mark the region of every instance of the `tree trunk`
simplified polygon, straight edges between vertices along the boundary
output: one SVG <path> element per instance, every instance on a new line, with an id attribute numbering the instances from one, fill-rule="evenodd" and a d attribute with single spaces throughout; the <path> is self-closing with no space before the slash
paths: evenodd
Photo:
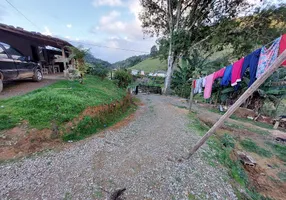
<path id="1" fill-rule="evenodd" d="M 175 58 L 174 53 L 172 50 L 172 45 L 170 41 L 169 51 L 168 60 L 168 65 L 167 74 L 165 79 L 164 88 L 164 94 L 166 95 L 170 94 L 171 77 L 172 76 L 173 68 L 175 62 Z"/>

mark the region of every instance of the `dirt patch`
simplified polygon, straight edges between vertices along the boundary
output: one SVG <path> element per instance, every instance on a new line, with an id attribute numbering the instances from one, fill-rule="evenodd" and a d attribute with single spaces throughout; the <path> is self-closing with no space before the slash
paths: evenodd
<path id="1" fill-rule="evenodd" d="M 274 199 L 280 200 L 285 199 L 286 193 L 286 183 L 280 180 L 277 174 L 281 171 L 286 171 L 286 167 L 285 163 L 281 160 L 274 156 L 269 158 L 263 157 L 251 152 L 247 152 L 257 163 L 255 167 L 244 165 L 244 168 L 249 177 L 250 185 L 255 188 L 257 192 L 258 192 L 266 197 L 270 197 Z M 235 146 L 235 151 L 241 151 L 245 152 L 245 150 L 239 145 L 239 141 L 246 139 L 250 139 L 255 142 L 258 146 L 262 147 L 265 149 L 270 150 L 264 142 L 269 141 L 275 142 L 275 137 L 285 137 L 286 133 L 276 130 L 270 130 L 259 127 L 252 124 L 231 119 L 226 120 L 229 124 L 229 125 L 225 125 L 216 131 L 216 135 L 221 136 L 227 133 L 231 134 L 238 142 Z M 211 112 L 203 111 L 196 115 L 201 122 L 205 124 L 210 127 L 217 121 L 220 116 Z M 266 135 L 260 134 L 250 130 L 261 130 L 266 131 L 270 134 Z M 238 156 L 234 153 L 229 156 L 233 160 L 237 160 Z M 232 123 L 235 126 L 230 126 Z"/>
<path id="2" fill-rule="evenodd" d="M 131 96 L 127 95 L 122 101 L 118 101 L 108 104 L 100 106 L 90 107 L 86 108 L 78 117 L 64 125 L 64 128 L 60 128 L 56 126 L 52 121 L 51 125 L 51 129 L 45 129 L 41 130 L 35 129 L 29 129 L 28 122 L 24 121 L 18 126 L 11 129 L 0 132 L 0 161 L 18 158 L 32 154 L 36 152 L 42 151 L 46 149 L 61 148 L 65 143 L 61 140 L 63 134 L 70 131 L 86 116 L 94 117 L 95 116 L 101 116 L 104 112 L 111 113 L 119 106 L 124 113 L 131 102 Z M 118 123 L 113 126 L 109 128 L 113 130 L 121 127 L 126 125 L 135 118 L 135 113 L 134 113 Z M 99 137 L 102 137 L 102 134 L 99 134 Z"/>
<path id="3" fill-rule="evenodd" d="M 59 80 L 53 79 L 44 79 L 40 82 L 35 82 L 31 80 L 27 79 L 28 80 L 20 80 L 14 81 L 4 82 L 4 86 L 3 90 L 0 94 L 0 99 L 8 98 L 11 97 L 25 94 L 32 91 L 52 84 L 58 81 Z"/>

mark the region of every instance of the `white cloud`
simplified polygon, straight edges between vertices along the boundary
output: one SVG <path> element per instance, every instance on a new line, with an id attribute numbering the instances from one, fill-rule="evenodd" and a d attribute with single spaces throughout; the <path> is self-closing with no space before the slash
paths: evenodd
<path id="1" fill-rule="evenodd" d="M 104 16 L 102 16 L 100 20 L 100 24 L 103 25 L 110 23 L 118 18 L 121 14 L 120 12 L 116 11 L 111 11 L 108 15 Z"/>
<path id="2" fill-rule="evenodd" d="M 66 39 L 70 39 L 72 37 L 68 36 L 65 36 Z"/>
<path id="3" fill-rule="evenodd" d="M 119 6 L 123 5 L 122 1 L 120 0 L 93 0 L 92 5 L 96 7 L 101 6 Z"/>
<path id="4" fill-rule="evenodd" d="M 43 34 L 46 35 L 48 35 L 52 36 L 52 34 L 50 30 L 46 25 L 44 28 L 45 31 L 41 33 Z"/>
<path id="5" fill-rule="evenodd" d="M 66 27 L 68 28 L 72 28 L 72 24 L 67 24 Z"/>

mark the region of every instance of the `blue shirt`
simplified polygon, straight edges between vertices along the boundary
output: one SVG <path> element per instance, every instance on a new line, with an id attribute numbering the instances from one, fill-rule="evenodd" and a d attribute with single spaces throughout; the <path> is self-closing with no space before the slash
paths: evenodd
<path id="1" fill-rule="evenodd" d="M 220 83 L 221 86 L 228 86 L 231 80 L 232 67 L 234 66 L 230 65 L 226 67 L 224 74 Z"/>

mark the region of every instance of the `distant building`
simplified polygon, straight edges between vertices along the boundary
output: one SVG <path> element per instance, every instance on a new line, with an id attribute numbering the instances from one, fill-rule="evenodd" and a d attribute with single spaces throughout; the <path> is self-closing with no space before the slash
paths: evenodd
<path id="1" fill-rule="evenodd" d="M 141 70 L 140 75 L 143 75 L 144 77 L 145 74 L 143 70 Z"/>
<path id="2" fill-rule="evenodd" d="M 166 76 L 166 71 L 160 70 L 157 71 L 152 75 L 156 77 L 161 77 L 165 78 Z"/>
<path id="3" fill-rule="evenodd" d="M 139 71 L 140 70 L 132 69 L 131 72 L 132 75 L 138 75 Z"/>

